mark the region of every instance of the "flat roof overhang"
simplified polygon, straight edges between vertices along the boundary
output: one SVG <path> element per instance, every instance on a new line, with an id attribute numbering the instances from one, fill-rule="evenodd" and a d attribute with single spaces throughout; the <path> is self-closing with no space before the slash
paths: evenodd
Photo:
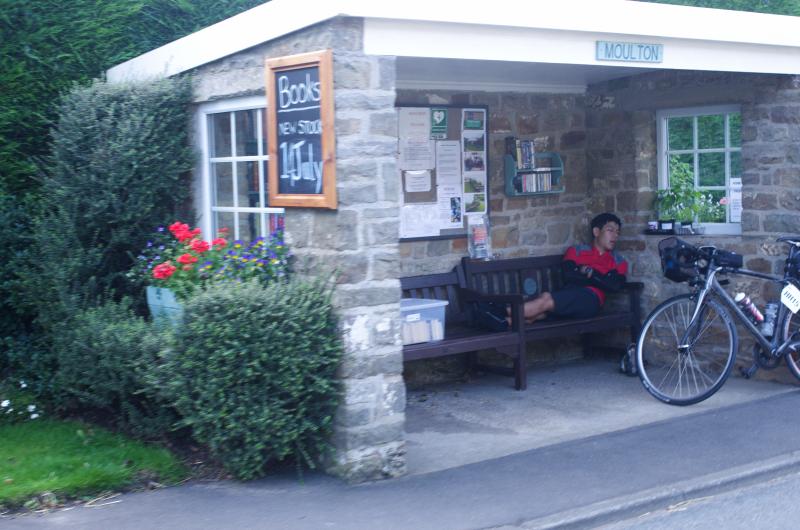
<path id="1" fill-rule="evenodd" d="M 273 0 L 114 67 L 106 73 L 110 82 L 172 76 L 338 16 L 364 18 L 363 52 L 368 55 L 398 57 L 398 88 L 465 86 L 512 90 L 544 89 L 574 92 L 591 83 L 658 69 L 700 70 L 784 74 L 800 74 L 800 18 L 619 0 L 566 0 L 534 3 L 517 0 L 494 0 L 489 8 L 470 10 L 457 0 L 407 0 L 401 3 L 354 0 L 310 0 L 313 7 L 298 9 L 295 0 Z M 596 41 L 663 44 L 663 61 L 658 63 L 609 62 L 596 60 Z"/>

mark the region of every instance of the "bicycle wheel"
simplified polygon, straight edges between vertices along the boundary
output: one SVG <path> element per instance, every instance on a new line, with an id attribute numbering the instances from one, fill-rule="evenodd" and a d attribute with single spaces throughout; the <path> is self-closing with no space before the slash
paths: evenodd
<path id="1" fill-rule="evenodd" d="M 800 331 L 800 314 L 793 314 L 789 312 L 784 320 L 783 325 L 779 328 L 783 331 L 782 338 L 785 340 L 794 333 Z M 788 366 L 791 372 L 796 378 L 800 379 L 800 352 L 788 352 L 785 357 Z"/>
<path id="2" fill-rule="evenodd" d="M 695 325 L 689 331 L 686 342 L 681 346 L 695 308 L 695 301 L 687 294 L 670 298 L 655 308 L 645 321 L 637 343 L 636 359 L 639 375 L 643 385 L 652 396 L 668 404 L 683 406 L 693 404 L 708 398 L 720 388 L 728 376 L 733 365 L 737 349 L 737 336 L 735 326 L 727 310 L 717 301 L 706 298 Z"/>

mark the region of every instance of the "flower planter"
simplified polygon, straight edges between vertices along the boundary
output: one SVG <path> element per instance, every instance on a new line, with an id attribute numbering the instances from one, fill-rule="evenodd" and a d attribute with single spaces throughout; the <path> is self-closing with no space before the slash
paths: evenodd
<path id="1" fill-rule="evenodd" d="M 176 300 L 174 292 L 168 288 L 149 286 L 146 289 L 147 304 L 152 318 L 154 322 L 165 324 L 176 325 L 181 321 L 183 312 L 182 304 Z"/>

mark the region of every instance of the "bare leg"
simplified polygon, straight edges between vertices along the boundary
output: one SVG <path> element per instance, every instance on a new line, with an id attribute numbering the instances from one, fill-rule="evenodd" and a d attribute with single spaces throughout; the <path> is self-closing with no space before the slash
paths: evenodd
<path id="1" fill-rule="evenodd" d="M 554 302 L 552 297 L 549 292 L 543 292 L 536 298 L 525 303 L 524 306 L 524 315 L 525 321 L 529 323 L 545 318 L 548 312 L 553 310 L 554 306 Z M 508 320 L 510 324 L 511 319 L 509 314 Z"/>

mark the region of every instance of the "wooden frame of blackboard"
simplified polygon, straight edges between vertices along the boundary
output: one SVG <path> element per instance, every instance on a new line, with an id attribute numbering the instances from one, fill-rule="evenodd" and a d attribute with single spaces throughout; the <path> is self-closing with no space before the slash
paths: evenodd
<path id="1" fill-rule="evenodd" d="M 485 120 L 483 129 L 485 134 L 486 150 L 486 176 L 487 180 L 485 193 L 486 207 L 485 214 L 488 218 L 490 214 L 489 183 L 491 176 L 489 149 L 490 151 L 488 122 L 489 116 L 489 109 L 487 105 L 477 104 L 441 104 L 419 103 L 403 101 L 395 104 L 395 108 L 445 108 L 449 110 L 479 109 L 484 111 Z M 459 229 L 447 230 L 438 235 L 399 238 L 399 242 L 409 242 L 439 240 L 459 239 L 468 237 L 466 214 L 464 214 L 464 229 Z M 403 183 L 401 178 L 400 184 L 402 188 Z"/>
<path id="2" fill-rule="evenodd" d="M 331 50 L 318 51 L 266 60 L 267 127 L 269 131 L 267 135 L 269 159 L 268 189 L 270 206 L 324 208 L 337 209 L 334 118 L 333 69 L 333 55 Z M 300 163 L 312 168 L 321 163 L 321 170 L 316 170 L 315 174 L 319 180 L 321 172 L 321 192 L 298 192 L 292 193 L 282 190 L 280 177 L 282 163 L 287 162 L 289 166 L 294 163 L 285 142 L 281 143 L 281 139 L 287 135 L 279 133 L 279 112 L 290 112 L 295 110 L 316 113 L 316 106 L 312 105 L 304 108 L 280 109 L 279 95 L 276 86 L 282 72 L 290 73 L 299 70 L 311 70 L 312 74 L 314 69 L 318 69 L 318 87 L 298 89 L 298 104 L 318 88 L 319 103 L 318 108 L 319 122 L 315 127 L 312 122 L 312 130 L 321 130 L 319 134 L 319 149 L 314 149 L 313 140 L 304 145 L 308 148 L 305 154 L 320 157 L 319 163 L 312 158 Z M 302 185 L 303 169 L 296 169 L 297 179 Z M 298 158 L 304 154 L 300 149 L 295 149 Z M 279 160 L 281 146 L 285 156 Z M 291 101 L 292 92 L 285 91 Z M 289 130 L 285 126 L 280 130 Z M 296 132 L 297 126 L 291 132 Z"/>

